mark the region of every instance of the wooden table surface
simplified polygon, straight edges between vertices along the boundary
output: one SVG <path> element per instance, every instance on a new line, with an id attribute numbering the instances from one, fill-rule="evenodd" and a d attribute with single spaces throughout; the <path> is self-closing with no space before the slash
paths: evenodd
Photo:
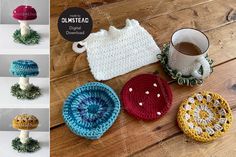
<path id="1" fill-rule="evenodd" d="M 108 157 L 139 156 L 188 157 L 198 156 L 205 157 L 223 157 L 236 157 L 236 121 L 233 121 L 233 125 L 229 131 L 222 137 L 210 143 L 202 143 L 196 142 L 185 136 L 178 127 L 176 123 L 176 115 L 178 107 L 181 101 L 189 95 L 194 92 L 205 90 L 219 93 L 228 101 L 233 111 L 234 117 L 236 117 L 236 13 L 236 0 L 126 0 L 88 0 L 84 1 L 72 0 L 59 0 L 55 1 L 51 1 L 51 112 L 51 157 L 104 156 Z M 126 74 L 104 82 L 110 86 L 119 94 L 122 87 L 129 79 L 136 75 L 143 73 L 147 73 L 158 74 L 167 80 L 172 88 L 174 97 L 173 101 L 173 105 L 168 113 L 161 120 L 150 122 L 139 121 L 124 113 L 123 109 L 113 126 L 107 131 L 103 137 L 98 140 L 92 141 L 82 138 L 71 133 L 64 123 L 61 115 L 63 102 L 68 95 L 73 89 L 90 81 L 95 81 L 90 71 L 86 57 L 86 53 L 80 54 L 74 53 L 71 48 L 72 43 L 62 39 L 57 29 L 57 23 L 58 17 L 63 10 L 75 6 L 83 7 L 88 10 L 94 21 L 94 32 L 102 28 L 106 29 L 111 25 L 118 27 L 123 27 L 126 18 L 135 18 L 148 30 L 160 47 L 165 43 L 169 42 L 171 34 L 177 29 L 184 27 L 191 27 L 199 29 L 205 32 L 210 40 L 209 56 L 214 60 L 214 72 L 201 86 L 189 87 L 184 87 L 180 86 L 166 74 L 163 71 L 160 63 L 152 64 Z"/>

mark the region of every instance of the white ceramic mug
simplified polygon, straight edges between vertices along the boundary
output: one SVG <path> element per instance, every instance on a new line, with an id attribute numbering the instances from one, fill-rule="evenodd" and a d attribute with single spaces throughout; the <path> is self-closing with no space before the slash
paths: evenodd
<path id="1" fill-rule="evenodd" d="M 190 28 L 184 28 L 178 30 L 173 34 L 171 38 L 170 45 L 168 60 L 168 64 L 171 69 L 176 70 L 186 76 L 192 75 L 194 77 L 198 79 L 203 79 L 209 76 L 211 71 L 210 65 L 208 61 L 207 61 L 205 57 L 207 53 L 209 46 L 209 41 L 206 35 L 200 31 Z M 181 52 L 177 50 L 175 46 L 179 43 L 181 43 L 182 42 L 187 42 L 191 43 L 195 45 L 201 50 L 201 54 L 197 55 L 188 55 Z M 201 66 L 203 67 L 203 75 L 198 72 Z"/>

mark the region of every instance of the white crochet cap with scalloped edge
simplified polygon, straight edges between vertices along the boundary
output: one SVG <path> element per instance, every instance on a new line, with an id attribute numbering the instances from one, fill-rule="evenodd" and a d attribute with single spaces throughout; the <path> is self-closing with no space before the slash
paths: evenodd
<path id="1" fill-rule="evenodd" d="M 155 42 L 152 36 L 140 25 L 138 21 L 133 19 L 132 20 L 126 19 L 126 25 L 123 29 L 118 29 L 111 25 L 108 31 L 102 29 L 98 32 L 92 33 L 84 40 L 73 44 L 73 50 L 78 53 L 83 53 L 81 52 L 87 51 L 87 57 L 91 71 L 96 80 L 107 80 L 126 73 L 152 63 L 157 62 L 157 55 L 161 52 L 159 48 Z M 78 43 L 81 47 L 78 47 Z"/>

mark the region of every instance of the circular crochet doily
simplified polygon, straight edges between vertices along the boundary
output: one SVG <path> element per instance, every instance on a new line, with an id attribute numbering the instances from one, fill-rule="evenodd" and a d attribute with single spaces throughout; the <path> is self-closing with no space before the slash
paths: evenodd
<path id="1" fill-rule="evenodd" d="M 205 142 L 211 141 L 219 137 L 225 132 L 228 130 L 232 123 L 232 113 L 230 108 L 228 104 L 225 99 L 220 96 L 219 94 L 203 91 L 203 92 L 196 93 L 189 97 L 181 103 L 177 116 L 178 125 L 183 131 L 186 135 L 198 141 Z"/>
<path id="2" fill-rule="evenodd" d="M 102 83 L 95 82 L 91 82 L 77 88 L 71 93 L 67 99 L 64 104 L 63 111 L 63 116 L 64 120 L 67 125 L 71 130 L 71 131 L 80 136 L 90 139 L 97 139 L 101 137 L 111 126 L 117 118 L 120 111 L 120 102 L 118 97 L 112 89 L 108 86 Z"/>
<path id="3" fill-rule="evenodd" d="M 150 74 L 143 74 L 135 77 L 129 80 L 124 86 L 121 92 L 121 97 L 124 108 L 129 114 L 137 118 L 137 119 L 148 120 L 153 120 L 158 119 L 164 115 L 168 110 L 170 107 L 172 103 L 172 92 L 167 82 L 158 76 Z"/>

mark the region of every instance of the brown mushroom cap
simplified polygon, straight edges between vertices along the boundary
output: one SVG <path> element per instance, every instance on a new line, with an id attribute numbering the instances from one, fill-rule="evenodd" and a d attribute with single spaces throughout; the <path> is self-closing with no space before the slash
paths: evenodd
<path id="1" fill-rule="evenodd" d="M 38 119 L 33 115 L 25 114 L 20 114 L 22 115 L 17 115 L 13 120 L 12 122 L 13 128 L 21 130 L 31 130 L 37 128 L 37 127 L 39 123 Z"/>

